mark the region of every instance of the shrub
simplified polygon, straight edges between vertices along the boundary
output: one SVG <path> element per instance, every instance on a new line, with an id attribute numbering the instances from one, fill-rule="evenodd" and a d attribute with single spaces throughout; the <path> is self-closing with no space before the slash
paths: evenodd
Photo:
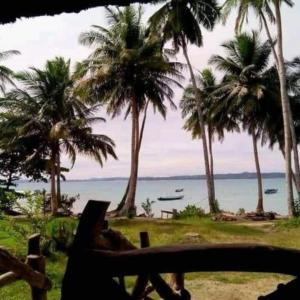
<path id="1" fill-rule="evenodd" d="M 298 228 L 300 227 L 300 217 L 297 217 L 293 218 L 284 220 L 280 220 L 275 223 L 275 226 L 279 228 L 285 229 L 289 229 Z"/>
<path id="2" fill-rule="evenodd" d="M 297 217 L 300 217 L 300 199 L 298 198 L 293 200 L 295 201 L 294 202 L 295 214 Z"/>
<path id="3" fill-rule="evenodd" d="M 68 251 L 73 242 L 74 236 L 77 226 L 77 221 L 73 219 L 61 218 L 57 218 L 59 219 L 54 219 L 50 221 L 47 225 L 46 235 L 47 235 L 49 239 L 53 241 L 55 250 L 59 251 L 66 252 Z"/>
<path id="4" fill-rule="evenodd" d="M 17 193 L 14 191 L 7 191 L 2 188 L 0 188 L 0 210 L 6 212 L 4 211 L 12 210 L 17 200 Z"/>
<path id="5" fill-rule="evenodd" d="M 239 208 L 238 212 L 237 210 L 237 215 L 240 216 L 246 215 L 245 214 L 246 212 L 244 208 Z"/>
<path id="6" fill-rule="evenodd" d="M 214 202 L 215 210 L 216 213 L 221 213 L 222 211 L 220 208 L 219 202 L 216 198 L 215 200 L 215 204 Z"/>
<path id="7" fill-rule="evenodd" d="M 205 210 L 200 207 L 195 206 L 197 205 L 189 205 L 185 207 L 185 209 L 179 212 L 177 217 L 180 218 L 200 217 L 206 216 L 205 215 Z"/>
<path id="8" fill-rule="evenodd" d="M 147 197 L 146 201 L 141 204 L 142 207 L 145 213 L 145 214 L 148 218 L 152 218 L 153 216 L 152 209 L 152 205 L 156 202 L 154 201 L 150 201 L 149 197 L 148 199 Z"/>

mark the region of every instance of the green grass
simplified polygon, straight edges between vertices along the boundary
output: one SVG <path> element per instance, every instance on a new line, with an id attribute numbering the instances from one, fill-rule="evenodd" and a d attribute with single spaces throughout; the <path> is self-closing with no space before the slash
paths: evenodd
<path id="1" fill-rule="evenodd" d="M 110 227 L 120 231 L 136 245 L 139 246 L 139 232 L 148 230 L 152 246 L 188 243 L 200 244 L 209 243 L 253 243 L 268 244 L 300 249 L 300 219 L 276 222 L 272 225 L 252 227 L 246 226 L 245 224 L 212 222 L 209 218 L 204 218 L 198 219 L 193 218 L 185 220 L 132 220 L 122 219 L 110 221 Z M 217 282 L 227 284 L 251 284 L 265 278 L 269 278 L 273 280 L 286 280 L 287 277 L 279 275 L 228 273 L 191 273 L 186 276 L 187 282 L 196 283 L 203 281 Z M 57 253 L 51 259 L 47 259 L 47 273 L 53 283 L 53 288 L 48 297 L 49 300 L 58 300 L 63 276 L 67 260 L 67 257 L 61 253 Z M 14 254 L 24 259 L 26 253 L 26 239 L 21 239 L 19 234 L 14 233 L 8 222 L 2 220 L 0 223 L 0 245 L 6 248 Z M 26 283 L 18 282 L 7 287 L 0 289 L 0 299 L 11 300 L 30 300 L 30 290 Z M 129 287 L 132 287 L 134 283 L 134 278 L 128 278 L 127 282 Z M 193 237 L 187 236 L 186 233 L 193 233 Z M 24 223 L 26 227 L 26 221 L 19 221 Z"/>

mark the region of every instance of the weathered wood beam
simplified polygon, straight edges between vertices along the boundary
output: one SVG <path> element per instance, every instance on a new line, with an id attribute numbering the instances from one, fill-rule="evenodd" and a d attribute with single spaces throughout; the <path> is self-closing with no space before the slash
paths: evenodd
<path id="1" fill-rule="evenodd" d="M 12 271 L 18 277 L 28 282 L 30 286 L 36 287 L 42 289 L 47 290 L 51 289 L 51 283 L 49 279 L 44 275 L 38 272 L 34 271 L 31 267 L 26 264 L 21 262 L 7 251 L 4 249 L 0 248 L 0 268 L 7 271 Z"/>
<path id="2" fill-rule="evenodd" d="M 28 18 L 31 17 L 47 15 L 54 15 L 64 13 L 77 13 L 83 10 L 100 6 L 111 5 L 117 5 L 124 6 L 128 5 L 132 3 L 148 3 L 154 1 L 148 0 L 78 0 L 74 1 L 70 0 L 56 0 L 52 1 L 48 0 L 41 1 L 33 0 L 11 0 L 1 7 L 0 14 L 0 23 L 5 23 L 14 22 L 17 18 L 26 17 Z"/>
<path id="3" fill-rule="evenodd" d="M 109 247 L 119 246 L 109 243 L 107 244 L 103 235 L 105 233 L 110 236 L 115 233 L 107 229 L 107 222 L 104 220 L 107 209 L 109 205 L 109 202 L 90 200 L 86 206 L 82 214 L 72 248 L 70 252 L 67 268 L 63 281 L 61 300 L 86 299 L 94 299 L 95 295 L 102 295 L 108 299 L 132 300 L 131 296 L 111 277 L 107 276 L 100 272 L 98 275 L 98 270 L 93 267 L 87 270 L 81 261 L 80 254 L 85 249 L 92 246 L 97 247 L 100 245 Z"/>
<path id="4" fill-rule="evenodd" d="M 1 275 L 0 278 L 0 288 L 4 287 L 5 286 L 13 283 L 19 280 L 21 278 L 18 276 L 13 272 L 8 272 L 6 273 Z"/>
<path id="5" fill-rule="evenodd" d="M 88 250 L 79 254 L 82 264 L 89 268 L 97 269 L 103 274 L 107 276 L 134 275 L 147 273 L 151 274 L 160 273 L 180 273 L 193 272 L 216 271 L 264 272 L 269 273 L 277 273 L 300 276 L 300 251 L 276 247 L 247 244 L 219 244 L 217 245 L 182 245 L 178 246 L 149 248 L 120 252 L 92 250 Z"/>

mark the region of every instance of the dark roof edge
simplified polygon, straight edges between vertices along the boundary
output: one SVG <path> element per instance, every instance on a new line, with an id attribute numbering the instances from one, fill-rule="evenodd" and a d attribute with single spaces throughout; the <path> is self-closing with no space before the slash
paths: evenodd
<path id="1" fill-rule="evenodd" d="M 16 19 L 23 17 L 27 17 L 27 18 L 46 15 L 54 15 L 64 13 L 77 13 L 83 10 L 96 7 L 110 5 L 128 6 L 131 3 L 148 3 L 154 1 L 148 0 L 76 0 L 70 1 L 72 0 L 11 0 L 6 3 L 0 10 L 0 24 L 10 23 L 16 21 Z"/>

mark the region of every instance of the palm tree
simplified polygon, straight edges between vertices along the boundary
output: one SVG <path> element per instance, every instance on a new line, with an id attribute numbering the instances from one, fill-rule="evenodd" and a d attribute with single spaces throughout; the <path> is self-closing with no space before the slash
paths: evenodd
<path id="1" fill-rule="evenodd" d="M 252 137 L 253 147 L 258 183 L 258 192 L 257 213 L 263 213 L 263 194 L 262 181 L 257 146 L 257 141 L 261 133 L 261 125 L 265 119 L 265 115 L 271 100 L 266 83 L 266 75 L 271 49 L 269 42 L 260 42 L 257 32 L 252 32 L 252 34 L 239 34 L 234 40 L 227 42 L 222 45 L 228 54 L 224 57 L 217 55 L 211 57 L 210 63 L 214 64 L 218 70 L 225 72 L 225 77 L 223 82 L 216 92 L 217 94 L 222 95 L 218 110 L 226 110 L 229 114 L 239 115 L 243 128 L 247 130 Z"/>
<path id="2" fill-rule="evenodd" d="M 208 138 L 209 158 L 213 192 L 215 198 L 214 171 L 213 145 L 214 135 L 216 135 L 221 142 L 224 138 L 225 130 L 230 131 L 239 131 L 239 127 L 235 119 L 231 118 L 223 111 L 217 114 L 215 113 L 214 108 L 218 100 L 213 94 L 218 86 L 216 78 L 211 69 L 205 69 L 196 77 L 197 81 L 197 85 L 202 96 L 203 102 L 202 110 Z M 192 139 L 200 138 L 202 137 L 197 110 L 197 102 L 195 93 L 192 85 L 189 85 L 185 90 L 184 94 L 180 103 L 180 106 L 182 110 L 182 116 L 185 120 L 184 129 L 192 133 Z"/>
<path id="3" fill-rule="evenodd" d="M 285 164 L 286 175 L 287 197 L 288 207 L 290 215 L 294 215 L 294 200 L 292 196 L 293 190 L 292 184 L 291 151 L 291 139 L 292 142 L 296 172 L 298 196 L 300 195 L 300 169 L 296 137 L 295 129 L 288 97 L 286 72 L 283 51 L 283 39 L 281 13 L 281 4 L 285 3 L 290 6 L 294 4 L 292 0 L 244 0 L 237 1 L 227 0 L 224 5 L 225 17 L 233 8 L 238 7 L 238 15 L 236 28 L 240 28 L 247 16 L 249 8 L 253 8 L 262 20 L 267 32 L 269 40 L 273 43 L 266 19 L 266 14 L 271 22 L 275 22 L 277 29 L 277 54 L 274 47 L 273 52 L 277 67 L 279 77 L 282 107 L 283 121 L 284 126 Z M 272 10 L 272 4 L 275 11 Z"/>
<path id="4" fill-rule="evenodd" d="M 213 29 L 219 15 L 219 8 L 216 0 L 197 0 L 193 1 L 189 0 L 184 1 L 178 0 L 170 0 L 157 11 L 150 19 L 150 26 L 154 33 L 160 32 L 166 42 L 171 40 L 175 49 L 177 51 L 181 48 L 187 63 L 193 87 L 196 95 L 198 105 L 197 108 L 199 123 L 201 129 L 205 168 L 210 212 L 214 213 L 217 209 L 214 197 L 212 180 L 211 175 L 206 133 L 205 132 L 205 124 L 203 116 L 202 105 L 203 100 L 197 86 L 196 77 L 190 60 L 188 54 L 188 43 L 194 44 L 199 47 L 202 46 L 203 41 L 201 29 L 200 25 L 209 30 Z"/>
<path id="5" fill-rule="evenodd" d="M 17 75 L 19 81 L 22 85 L 22 89 L 15 89 L 8 93 L 2 104 L 7 106 L 7 111 L 6 116 L 10 124 L 16 124 L 18 134 L 17 138 L 21 141 L 38 141 L 32 154 L 26 159 L 31 161 L 39 157 L 47 158 L 47 168 L 50 172 L 51 184 L 51 205 L 52 211 L 55 215 L 60 204 L 60 180 L 62 167 L 60 165 L 61 152 L 67 153 L 73 165 L 76 159 L 76 153 L 80 153 L 93 157 L 102 167 L 103 161 L 109 155 L 116 158 L 114 151 L 114 144 L 112 140 L 106 136 L 92 133 L 91 125 L 95 122 L 104 120 L 93 116 L 97 107 L 89 107 L 85 104 L 77 97 L 73 96 L 72 89 L 73 84 L 70 69 L 70 61 L 66 61 L 59 57 L 51 61 L 47 61 L 44 70 L 33 68 L 28 72 L 22 72 Z M 15 138 L 11 136 L 12 142 L 15 142 Z"/>
<path id="6" fill-rule="evenodd" d="M 92 30 L 81 34 L 80 43 L 96 48 L 85 63 L 86 67 L 86 73 L 79 85 L 87 92 L 86 97 L 94 103 L 106 103 L 108 113 L 116 118 L 125 108 L 125 116 L 131 116 L 132 125 L 131 142 L 131 163 L 130 182 L 127 195 L 123 207 L 120 207 L 120 215 L 126 215 L 135 213 L 135 197 L 137 185 L 140 145 L 141 141 L 140 132 L 140 118 L 141 112 L 145 111 L 148 102 L 165 118 L 167 109 L 165 99 L 174 108 L 176 107 L 172 100 L 173 92 L 171 85 L 180 86 L 178 82 L 182 77 L 180 73 L 181 67 L 179 63 L 170 62 L 162 52 L 162 43 L 159 38 L 155 36 L 149 37 L 141 22 L 142 12 L 141 8 L 135 9 L 132 5 L 123 9 L 112 9 L 106 8 L 110 25 L 108 29 L 94 25 Z"/>
<path id="7" fill-rule="evenodd" d="M 0 65 L 0 89 L 2 93 L 5 93 L 7 84 L 14 85 L 12 78 L 13 78 L 14 72 L 10 69 L 7 67 L 3 65 Z M 20 54 L 20 52 L 16 50 L 10 50 L 8 51 L 0 52 L 0 61 L 5 60 L 11 57 L 12 56 Z"/>

